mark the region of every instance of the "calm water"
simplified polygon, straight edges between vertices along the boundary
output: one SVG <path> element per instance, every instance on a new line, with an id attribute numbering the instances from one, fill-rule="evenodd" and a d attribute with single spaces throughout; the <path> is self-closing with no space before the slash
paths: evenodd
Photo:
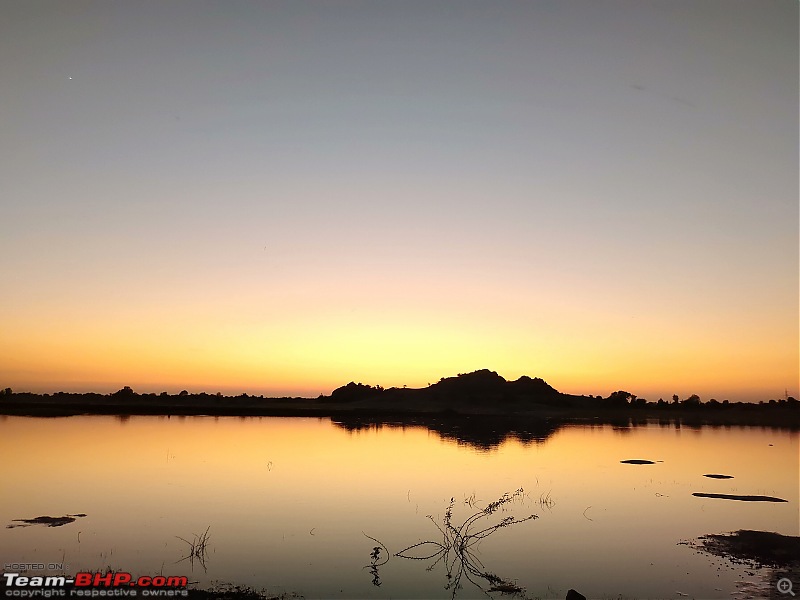
<path id="1" fill-rule="evenodd" d="M 64 563 L 67 572 L 110 568 L 144 574 L 186 575 L 202 584 L 222 581 L 319 598 L 449 598 L 445 561 L 392 558 L 375 572 L 368 569 L 375 537 L 394 553 L 421 541 L 443 541 L 434 521 L 441 523 L 452 497 L 454 504 L 452 522 L 457 525 L 504 494 L 523 487 L 525 493 L 479 522 L 489 526 L 508 516 L 539 518 L 499 529 L 472 547 L 474 560 L 502 578 L 525 588 L 528 597 L 563 598 L 570 587 L 589 597 L 739 597 L 765 582 L 767 574 L 697 552 L 681 542 L 706 534 L 751 529 L 798 535 L 798 433 L 747 427 L 689 429 L 655 425 L 628 427 L 573 425 L 533 431 L 505 438 L 453 427 L 390 426 L 344 427 L 327 419 L 174 417 L 75 417 L 55 419 L 0 417 L 0 453 L 4 457 L 0 517 L 6 526 L 16 519 L 83 513 L 88 515 L 62 527 L 32 526 L 0 529 L 1 562 Z M 770 495 L 788 499 L 788 503 L 752 503 L 692 497 L 693 492 Z M 187 554 L 189 540 L 210 528 L 205 566 L 180 560 Z M 486 597 L 480 589 L 462 577 L 458 598 Z M 660 461 L 652 465 L 626 465 L 619 461 L 638 458 Z M 730 481 L 703 478 L 704 472 L 735 475 Z M 484 591 L 491 585 L 477 577 Z"/>

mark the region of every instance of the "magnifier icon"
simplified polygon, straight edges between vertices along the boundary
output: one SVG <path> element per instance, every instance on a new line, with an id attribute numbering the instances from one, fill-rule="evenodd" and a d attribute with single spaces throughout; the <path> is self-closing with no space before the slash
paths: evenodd
<path id="1" fill-rule="evenodd" d="M 787 578 L 782 578 L 777 581 L 776 587 L 778 591 L 782 594 L 788 594 L 795 598 L 796 595 L 793 591 L 793 585 L 791 580 Z"/>

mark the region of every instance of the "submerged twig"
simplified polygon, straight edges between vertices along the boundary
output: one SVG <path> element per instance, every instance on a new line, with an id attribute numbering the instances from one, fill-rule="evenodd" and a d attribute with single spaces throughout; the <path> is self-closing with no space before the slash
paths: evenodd
<path id="1" fill-rule="evenodd" d="M 180 563 L 188 559 L 193 570 L 194 562 L 196 559 L 205 571 L 207 570 L 205 562 L 207 557 L 207 545 L 210 538 L 209 535 L 210 525 L 202 535 L 193 534 L 194 537 L 192 541 L 187 540 L 179 536 L 174 536 L 189 545 L 189 554 L 176 562 Z"/>
<path id="2" fill-rule="evenodd" d="M 390 553 L 384 544 L 377 539 L 368 535 L 362 531 L 363 535 L 380 545 L 378 546 L 374 546 L 370 554 L 370 564 L 365 566 L 364 568 L 368 569 L 373 578 L 371 583 L 378 588 L 381 584 L 381 582 L 378 569 L 389 561 Z M 381 553 L 382 549 L 385 553 L 385 558 L 382 558 Z"/>
<path id="3" fill-rule="evenodd" d="M 474 552 L 473 547 L 499 529 L 538 518 L 535 514 L 519 519 L 513 516 L 504 517 L 497 523 L 487 525 L 486 520 L 510 502 L 523 497 L 524 492 L 521 487 L 512 494 L 506 493 L 497 500 L 488 504 L 485 508 L 467 517 L 460 525 L 453 522 L 453 510 L 455 502 L 452 497 L 440 526 L 432 516 L 427 515 L 442 536 L 442 542 L 430 541 L 418 542 L 396 553 L 397 557 L 416 560 L 436 560 L 426 568 L 431 571 L 438 563 L 443 562 L 448 582 L 444 589 L 452 590 L 451 598 L 455 598 L 458 590 L 462 588 L 462 577 L 487 594 L 491 592 L 500 592 L 505 594 L 522 595 L 525 590 L 513 582 L 502 578 L 486 569 Z"/>

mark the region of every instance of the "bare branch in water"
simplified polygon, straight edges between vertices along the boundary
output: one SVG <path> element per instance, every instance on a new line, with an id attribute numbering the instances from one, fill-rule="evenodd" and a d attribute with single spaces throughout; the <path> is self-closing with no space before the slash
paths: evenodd
<path id="1" fill-rule="evenodd" d="M 467 517 L 460 525 L 453 522 L 454 498 L 450 502 L 440 525 L 431 515 L 427 515 L 442 536 L 442 541 L 424 541 L 411 545 L 396 553 L 397 557 L 415 560 L 436 560 L 426 568 L 431 571 L 440 561 L 444 563 L 448 582 L 445 588 L 452 591 L 451 598 L 455 598 L 458 590 L 462 588 L 462 577 L 476 586 L 488 596 L 490 592 L 499 592 L 516 596 L 524 596 L 524 590 L 514 582 L 502 578 L 487 570 L 472 550 L 473 546 L 502 528 L 539 518 L 534 514 L 521 518 L 506 516 L 498 522 L 491 524 L 487 520 L 498 511 L 505 510 L 508 504 L 523 497 L 524 492 L 521 487 L 512 494 L 506 493 L 483 509 Z M 539 502 L 544 507 L 551 506 L 552 502 L 549 495 Z M 470 501 L 467 505 L 474 506 Z"/>

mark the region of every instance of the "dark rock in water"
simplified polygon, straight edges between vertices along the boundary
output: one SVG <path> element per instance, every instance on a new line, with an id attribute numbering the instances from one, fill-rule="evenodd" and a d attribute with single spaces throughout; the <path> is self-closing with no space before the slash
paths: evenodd
<path id="1" fill-rule="evenodd" d="M 566 600 L 586 600 L 586 597 L 579 593 L 575 590 L 571 589 L 567 591 Z"/>
<path id="2" fill-rule="evenodd" d="M 733 476 L 721 474 L 704 474 L 703 476 L 708 478 L 719 479 L 731 479 L 734 477 Z"/>
<path id="3" fill-rule="evenodd" d="M 696 497 L 725 499 L 752 502 L 788 502 L 787 500 L 770 496 L 752 495 L 735 495 L 727 494 L 705 493 L 693 493 L 692 495 Z"/>
<path id="4" fill-rule="evenodd" d="M 622 460 L 619 462 L 626 464 L 635 464 L 639 465 L 648 464 L 655 464 L 655 462 L 653 461 L 642 459 L 628 459 L 626 460 Z"/>
<path id="5" fill-rule="evenodd" d="M 67 515 L 60 517 L 42 516 L 29 519 L 13 519 L 14 523 L 7 525 L 7 528 L 25 527 L 33 525 L 40 524 L 49 527 L 59 527 L 74 522 L 79 517 L 85 517 L 86 515 L 80 512 L 79 514 Z"/>

